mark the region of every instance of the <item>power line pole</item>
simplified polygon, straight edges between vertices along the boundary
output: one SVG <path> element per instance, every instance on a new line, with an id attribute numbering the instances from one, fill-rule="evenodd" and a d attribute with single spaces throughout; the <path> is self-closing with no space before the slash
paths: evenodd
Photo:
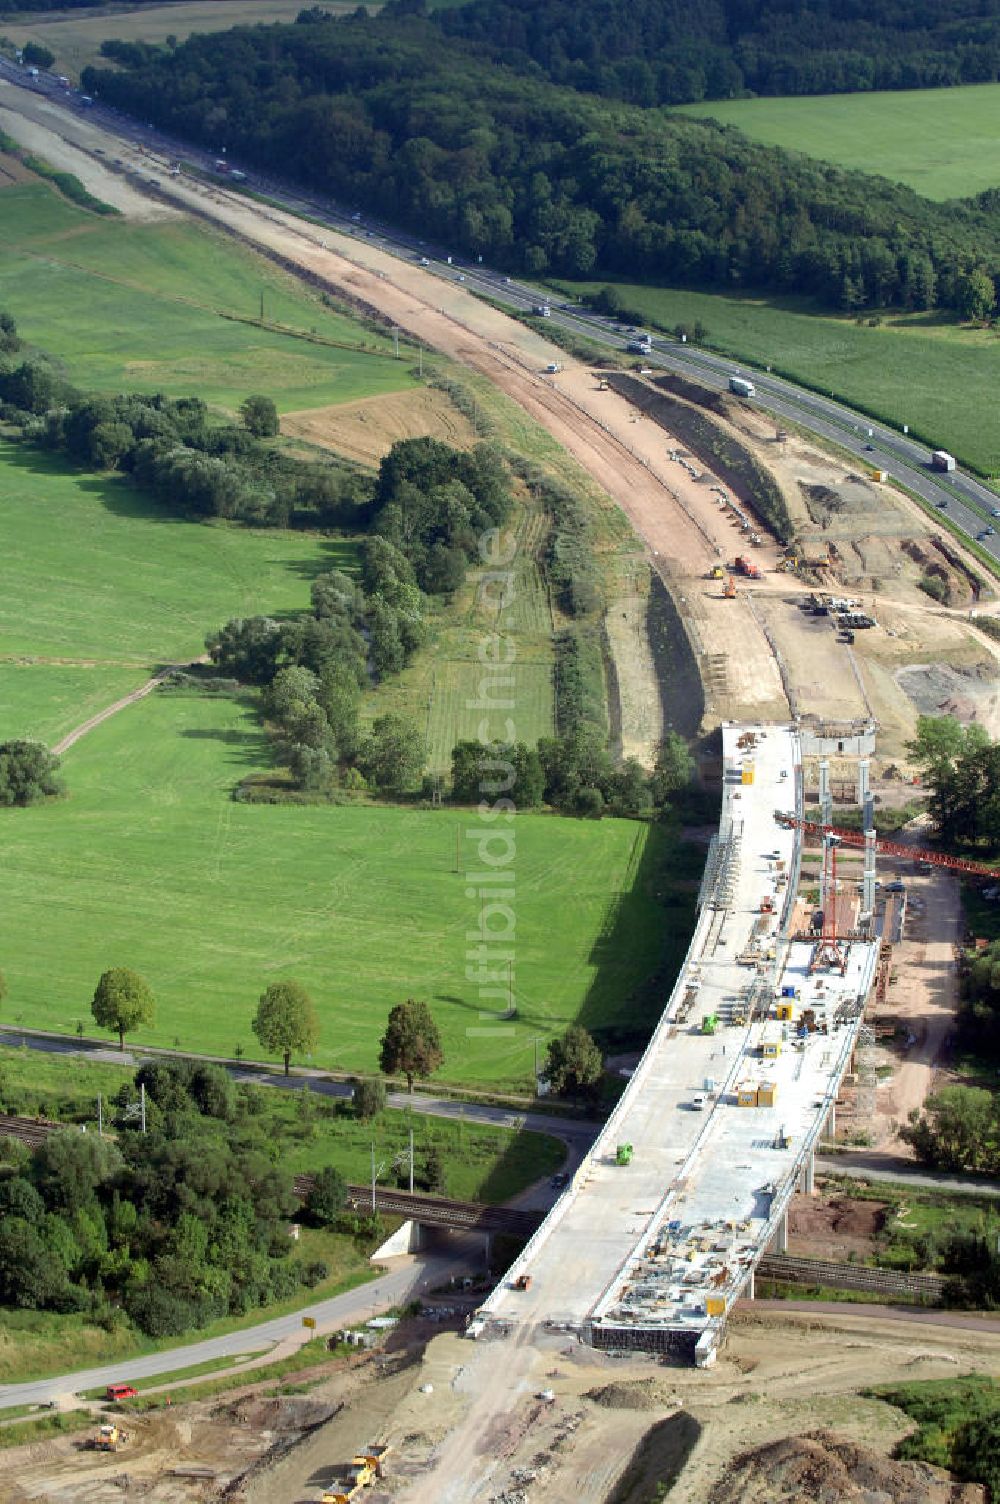
<path id="1" fill-rule="evenodd" d="M 263 324 L 264 320 L 264 292 L 262 288 L 260 295 L 260 323 Z"/>
<path id="2" fill-rule="evenodd" d="M 414 1193 L 414 1132 L 412 1127 L 409 1132 L 409 1191 L 411 1195 Z"/>
<path id="3" fill-rule="evenodd" d="M 97 1098 L 98 1118 L 98 1126 L 99 1136 L 103 1137 L 103 1120 L 102 1097 L 99 1093 Z"/>
<path id="4" fill-rule="evenodd" d="M 373 1217 L 376 1211 L 376 1177 L 375 1154 L 375 1144 L 372 1140 L 371 1147 L 371 1208 Z"/>
<path id="5" fill-rule="evenodd" d="M 144 1081 L 140 1085 L 140 1126 L 142 1134 L 146 1134 L 146 1099 Z"/>

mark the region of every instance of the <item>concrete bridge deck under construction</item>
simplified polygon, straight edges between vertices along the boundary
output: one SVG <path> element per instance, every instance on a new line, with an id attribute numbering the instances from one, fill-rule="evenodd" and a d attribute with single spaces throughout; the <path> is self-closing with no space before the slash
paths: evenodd
<path id="1" fill-rule="evenodd" d="M 854 1044 L 877 960 L 877 943 L 855 935 L 824 961 L 819 942 L 794 938 L 801 834 L 775 820 L 775 810 L 802 812 L 801 749 L 795 726 L 724 727 L 724 790 L 718 841 L 710 852 L 692 944 L 651 1043 L 619 1104 L 568 1188 L 470 1328 L 472 1335 L 537 1324 L 572 1330 L 601 1347 L 663 1351 L 711 1362 L 732 1302 L 752 1284 L 754 1266 L 770 1244 L 782 1245 L 783 1218 L 796 1183 L 811 1176 L 812 1149 L 832 1110 Z"/>

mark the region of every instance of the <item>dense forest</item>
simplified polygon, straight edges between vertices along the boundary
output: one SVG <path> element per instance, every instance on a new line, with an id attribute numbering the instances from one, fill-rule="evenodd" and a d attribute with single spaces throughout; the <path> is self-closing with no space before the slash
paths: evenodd
<path id="1" fill-rule="evenodd" d="M 1000 0 L 750 0 L 707 0 L 695 6 L 688 0 L 472 0 L 468 5 L 434 12 L 434 21 L 450 35 L 485 44 L 497 58 L 516 67 L 539 66 L 553 82 L 643 105 L 669 104 L 746 95 L 798 95 L 944 86 L 1000 79 Z M 421 7 L 410 0 L 390 0 L 389 13 L 408 14 Z"/>
<path id="2" fill-rule="evenodd" d="M 904 187 L 752 143 L 733 129 L 597 100 L 497 66 L 465 41 L 444 42 L 436 25 L 420 18 L 334 20 L 309 10 L 294 23 L 195 36 L 174 49 L 122 43 L 105 44 L 118 69 L 87 68 L 83 87 L 104 100 L 231 156 L 384 214 L 462 255 L 486 255 L 494 263 L 531 274 L 590 275 L 597 272 L 678 284 L 804 292 L 835 308 L 960 306 L 963 275 L 980 264 L 994 277 L 1000 270 L 1000 226 L 985 205 L 934 205 Z"/>

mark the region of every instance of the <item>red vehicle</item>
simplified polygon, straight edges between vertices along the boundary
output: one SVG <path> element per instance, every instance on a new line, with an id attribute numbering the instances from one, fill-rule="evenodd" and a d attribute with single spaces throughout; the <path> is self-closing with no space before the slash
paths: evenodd
<path id="1" fill-rule="evenodd" d="M 137 1389 L 133 1386 L 129 1384 L 120 1383 L 118 1384 L 109 1384 L 106 1389 L 106 1399 L 110 1401 L 117 1401 L 129 1398 L 137 1397 L 138 1393 Z"/>

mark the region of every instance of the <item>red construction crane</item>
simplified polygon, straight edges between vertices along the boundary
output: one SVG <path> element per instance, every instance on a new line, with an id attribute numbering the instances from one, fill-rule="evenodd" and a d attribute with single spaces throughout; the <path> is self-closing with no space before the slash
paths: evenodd
<path id="1" fill-rule="evenodd" d="M 934 850 L 922 849 L 876 836 L 875 849 L 880 853 L 948 869 L 1000 879 L 1000 868 L 988 864 L 945 854 Z M 787 812 L 775 811 L 775 819 L 787 828 L 798 828 L 805 834 L 821 839 L 827 836 L 836 837 L 842 844 L 863 849 L 865 845 L 864 832 L 837 827 L 799 818 Z"/>

